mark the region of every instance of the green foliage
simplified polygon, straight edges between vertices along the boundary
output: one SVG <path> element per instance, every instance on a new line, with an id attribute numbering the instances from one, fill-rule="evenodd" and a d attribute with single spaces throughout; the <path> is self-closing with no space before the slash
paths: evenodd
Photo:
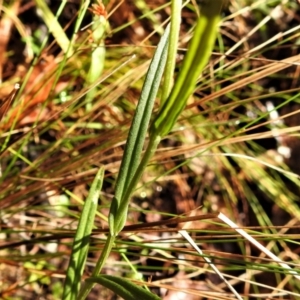
<path id="1" fill-rule="evenodd" d="M 59 23 L 57 19 L 57 16 L 54 16 L 47 5 L 43 0 L 36 0 L 36 3 L 41 12 L 42 16 L 45 21 L 45 22 L 48 27 L 50 32 L 53 34 L 61 48 L 63 49 L 64 53 L 67 53 L 69 48 L 71 44 L 64 30 Z M 61 9 L 61 11 L 66 3 L 66 1 L 62 1 Z M 71 50 L 71 53 L 73 53 L 73 50 Z"/>
<path id="2" fill-rule="evenodd" d="M 297 279 L 289 279 L 290 273 L 256 253 L 245 239 L 213 219 L 220 210 L 243 226 L 260 226 L 246 231 L 293 267 L 298 263 L 297 235 L 290 233 L 289 227 L 296 231 L 300 214 L 298 176 L 277 160 L 276 144 L 270 152 L 256 142 L 277 136 L 288 143 L 292 139 L 297 145 L 298 127 L 280 125 L 274 128 L 264 104 L 268 100 L 274 101 L 277 111 L 299 102 L 299 88 L 297 72 L 298 50 L 299 31 L 297 25 L 297 1 L 230 1 L 221 23 L 220 14 L 221 1 L 201 1 L 200 18 L 196 18 L 195 1 L 190 1 L 181 14 L 181 1 L 172 1 L 171 23 L 168 41 L 166 31 L 149 67 L 153 52 L 165 24 L 159 20 L 169 13 L 169 3 L 154 7 L 153 2 L 142 1 L 138 3 L 126 1 L 121 9 L 106 1 L 109 18 L 104 20 L 88 13 L 89 1 L 82 1 L 76 8 L 73 20 L 66 26 L 60 23 L 62 10 L 75 1 L 60 1 L 58 11 L 50 10 L 51 4 L 36 1 L 48 31 L 45 41 L 35 40 L 19 31 L 29 52 L 37 55 L 21 78 L 23 83 L 14 105 L 22 108 L 14 114 L 14 107 L 9 109 L 0 124 L 1 152 L 0 202 L 1 214 L 1 258 L 4 264 L 25 269 L 18 281 L 8 285 L 3 280 L 2 295 L 8 299 L 20 298 L 15 291 L 29 288 L 43 298 L 84 299 L 95 284 L 95 293 L 101 293 L 100 284 L 123 296 L 128 295 L 142 299 L 158 297 L 138 287 L 142 282 L 122 280 L 133 270 L 147 280 L 147 274 L 166 274 L 170 277 L 179 271 L 189 280 L 196 274 L 209 274 L 212 265 L 203 265 L 203 256 L 211 259 L 225 276 L 233 271 L 236 284 L 244 285 L 244 291 L 253 290 L 252 296 L 260 299 L 262 278 L 271 275 L 275 277 L 273 284 L 262 283 L 279 296 L 299 299 L 299 285 Z M 169 221 L 138 225 L 141 216 L 149 220 L 174 217 L 173 224 L 184 222 L 193 235 L 196 245 L 204 246 L 203 255 L 195 253 L 169 228 L 164 227 Z M 33 81 L 43 92 L 51 79 L 51 92 L 39 103 L 27 111 L 22 105 L 36 99 L 34 88 L 28 88 Z M 159 206 L 160 201 L 165 205 L 177 204 L 187 216 L 201 212 L 204 218 L 179 216 Z M 102 164 L 106 174 L 103 196 L 98 200 L 104 170 L 100 170 L 88 195 L 89 184 Z M 223 297 L 227 291 L 213 282 L 212 293 Z M 114 277 L 99 275 L 104 266 L 115 269 Z M 195 23 L 195 29 L 182 65 L 178 63 L 190 37 Z M 53 68 L 49 68 L 43 55 L 55 53 Z M 3 9 L 4 17 L 13 16 L 13 7 Z M 212 294 L 196 290 L 198 297 L 212 298 Z M 9 78 L 1 87 L 16 83 L 19 78 Z M 65 265 L 73 247 L 68 271 L 57 266 Z M 160 266 L 147 265 L 147 259 L 160 261 Z M 205 68 L 214 46 L 214 56 L 209 68 Z M 114 14 L 121 18 L 112 20 L 113 32 L 107 25 Z M 82 19 L 95 22 L 83 29 Z M 61 273 L 67 271 L 63 293 Z M 34 121 L 23 124 L 22 114 Z M 42 70 L 32 77 L 41 61 Z M 289 118 L 298 114 L 296 108 L 290 112 Z M 144 41 L 144 33 L 155 35 Z M 159 189 L 167 192 L 167 196 L 160 196 Z M 43 295 L 46 290 L 46 285 L 52 295 Z M 54 49 L 48 42 L 54 38 Z M 104 31 L 109 37 L 104 44 Z M 12 63 L 10 50 L 7 63 Z M 126 221 L 132 226 L 123 228 Z M 174 182 L 175 189 L 167 189 Z M 58 198 L 69 200 L 63 204 Z M 107 259 L 112 252 L 114 260 Z M 163 81 L 159 80 L 164 69 Z M 159 144 L 171 131 L 171 135 Z M 151 286 L 158 284 L 153 279 Z M 166 235 L 161 238 L 160 230 Z"/>
<path id="3" fill-rule="evenodd" d="M 183 65 L 175 82 L 174 86 L 168 99 L 164 103 L 154 121 L 150 133 L 157 136 L 165 136 L 171 130 L 180 114 L 186 105 L 188 98 L 192 93 L 195 87 L 197 79 L 206 65 L 213 49 L 215 42 L 217 31 L 217 27 L 220 20 L 220 12 L 223 4 L 223 0 L 217 0 L 215 1 L 208 1 L 204 3 L 201 9 L 201 16 L 197 23 L 193 37 L 188 50 L 183 61 Z"/>
<path id="4" fill-rule="evenodd" d="M 102 186 L 104 174 L 104 169 L 101 167 L 96 175 L 89 192 L 89 194 L 84 204 L 83 208 L 78 225 L 76 234 L 74 238 L 73 245 L 68 268 L 66 275 L 65 285 L 64 288 L 63 299 L 76 299 L 80 287 L 81 279 L 85 265 L 89 247 L 90 236 L 94 225 L 94 221 L 96 213 L 98 206 L 98 201 Z"/>
<path id="5" fill-rule="evenodd" d="M 99 274 L 111 250 L 115 238 L 122 229 L 126 221 L 130 195 L 135 187 L 136 182 L 132 183 L 132 178 L 137 178 L 136 174 L 141 175 L 137 171 L 139 165 L 141 166 L 139 159 L 141 155 L 154 103 L 166 62 L 168 45 L 169 31 L 168 26 L 157 48 L 148 70 L 140 99 L 137 107 L 135 113 L 129 133 L 116 185 L 115 195 L 110 206 L 109 221 L 110 234 L 108 237 L 104 248 L 93 272 L 94 276 Z M 89 281 L 82 289 L 78 299 L 84 299 L 93 285 Z"/>
<path id="6" fill-rule="evenodd" d="M 212 50 L 215 40 L 220 11 L 222 5 L 222 1 L 218 1 L 215 5 L 210 5 L 204 6 L 200 20 L 198 23 L 191 45 L 184 62 L 183 69 L 175 83 L 170 97 L 165 102 L 154 122 L 155 131 L 150 133 L 150 142 L 140 163 L 140 159 L 151 115 L 154 102 L 164 69 L 167 56 L 169 29 L 169 26 L 163 36 L 157 48 L 149 68 L 144 84 L 141 95 L 132 123 L 126 145 L 116 185 L 116 191 L 110 208 L 109 219 L 110 235 L 106 243 L 107 245 L 111 245 L 115 237 L 123 228 L 126 220 L 130 196 L 133 192 L 143 171 L 146 167 L 149 160 L 153 154 L 160 140 L 160 136 L 167 134 L 174 124 L 179 114 L 185 106 L 188 98 L 192 92 L 197 78 L 207 62 Z M 92 285 L 88 285 L 83 288 L 80 299 L 84 298 Z M 105 248 L 100 259 L 102 265 L 109 250 L 109 248 Z M 183 95 L 177 92 L 183 89 L 185 83 L 186 89 Z M 97 272 L 103 268 L 96 265 Z"/>
<path id="7" fill-rule="evenodd" d="M 131 182 L 134 177 L 140 163 L 140 158 L 145 141 L 146 134 L 152 113 L 153 106 L 155 101 L 160 82 L 164 69 L 167 57 L 168 42 L 169 34 L 169 28 L 168 26 L 157 48 L 147 73 L 139 102 L 137 107 L 135 113 L 129 133 L 116 185 L 116 191 L 110 208 L 109 219 L 110 232 L 112 236 L 116 236 L 122 229 L 126 220 L 129 201 L 129 197 L 132 193 L 135 187 Z"/>
<path id="8" fill-rule="evenodd" d="M 93 19 L 92 32 L 92 36 L 93 42 L 91 46 L 93 47 L 90 64 L 89 71 L 87 75 L 86 82 L 87 87 L 88 87 L 98 80 L 101 75 L 104 68 L 105 57 L 106 49 L 105 51 L 104 37 L 105 31 L 108 23 L 104 17 L 94 16 Z M 92 101 L 96 95 L 97 89 L 93 88 L 87 93 L 86 98 L 86 110 L 89 111 L 92 109 Z"/>
<path id="9" fill-rule="evenodd" d="M 157 300 L 161 299 L 157 296 L 142 288 L 135 283 L 132 282 L 127 279 L 113 276 L 105 275 L 98 275 L 100 276 L 88 278 L 87 281 L 93 283 L 98 283 L 108 288 L 121 297 L 126 300 L 135 300 L 139 299 L 148 300 Z"/>

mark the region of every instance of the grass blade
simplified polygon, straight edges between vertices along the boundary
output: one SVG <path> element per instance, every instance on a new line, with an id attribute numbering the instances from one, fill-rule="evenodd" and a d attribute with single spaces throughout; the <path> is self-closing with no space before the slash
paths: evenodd
<path id="1" fill-rule="evenodd" d="M 92 184 L 90 191 L 85 203 L 83 209 L 79 222 L 76 234 L 74 239 L 71 257 L 70 256 L 69 266 L 67 271 L 63 295 L 63 299 L 76 299 L 80 286 L 81 277 L 82 275 L 88 253 L 90 236 L 94 224 L 94 220 L 97 209 L 98 201 L 100 193 L 102 186 L 104 174 L 104 169 L 100 168 Z"/>
<path id="2" fill-rule="evenodd" d="M 138 299 L 149 300 L 157 300 L 161 299 L 157 296 L 139 286 L 124 278 L 107 275 L 100 275 L 102 276 L 93 277 L 86 280 L 93 283 L 98 283 L 108 288 L 124 299 L 127 300 L 134 300 Z"/>

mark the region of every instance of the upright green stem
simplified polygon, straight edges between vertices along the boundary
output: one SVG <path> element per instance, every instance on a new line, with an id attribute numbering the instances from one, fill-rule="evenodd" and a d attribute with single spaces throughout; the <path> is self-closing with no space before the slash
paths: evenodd
<path id="1" fill-rule="evenodd" d="M 155 152 L 159 143 L 162 137 L 158 136 L 154 136 L 154 134 L 150 139 L 149 143 L 144 154 L 138 167 L 134 175 L 127 188 L 121 201 L 119 211 L 123 212 L 125 209 L 127 213 L 128 206 L 128 200 L 136 187 L 149 161 Z M 117 217 L 118 223 L 118 227 L 124 222 L 123 218 L 127 218 L 127 214 L 128 213 L 122 215 L 122 220 L 120 214 L 119 219 Z"/>
<path id="2" fill-rule="evenodd" d="M 224 0 L 212 0 L 208 1 L 204 1 L 201 10 L 201 15 L 196 25 L 194 34 L 184 59 L 183 64 L 170 95 L 168 97 L 162 106 L 151 126 L 150 132 L 158 135 L 165 136 L 173 127 L 179 115 L 185 107 L 188 99 L 192 93 L 195 87 L 198 78 L 208 61 L 214 46 L 217 34 L 218 24 L 220 20 L 220 14 L 223 3 Z"/>
<path id="3" fill-rule="evenodd" d="M 105 58 L 106 48 L 105 50 L 104 36 L 108 23 L 104 16 L 97 16 L 97 15 L 93 17 L 93 24 L 92 29 L 93 31 L 92 36 L 93 42 L 91 45 L 92 50 L 91 55 L 91 59 L 89 69 L 87 76 L 86 85 L 89 86 L 93 84 L 97 80 L 98 80 L 101 75 L 104 68 Z M 86 96 L 86 109 L 88 112 L 92 110 L 93 103 L 92 102 L 97 92 L 97 87 L 90 89 Z"/>
<path id="4" fill-rule="evenodd" d="M 178 46 L 179 35 L 181 20 L 181 14 L 182 0 L 172 0 L 171 11 L 171 18 L 170 39 L 168 49 L 168 58 L 164 74 L 164 79 L 163 83 L 161 101 L 161 106 L 168 97 L 171 91 L 173 83 L 173 78 L 176 61 L 177 50 Z"/>
<path id="5" fill-rule="evenodd" d="M 160 141 L 161 140 L 159 136 L 155 136 L 150 140 L 146 150 L 140 163 L 122 199 L 121 204 L 119 209 L 122 212 L 128 208 L 128 201 L 125 201 L 130 197 L 143 173 L 143 172 L 154 153 Z M 97 276 L 101 271 L 110 253 L 114 243 L 116 236 L 109 234 L 100 257 L 93 271 L 92 276 Z M 95 284 L 86 281 L 83 285 L 81 290 L 79 294 L 78 300 L 82 300 L 85 299 Z M 123 215 L 126 219 L 128 213 L 124 214 L 123 212 L 122 216 L 117 217 L 118 222 L 117 227 L 121 226 L 123 219 Z"/>
<path id="6" fill-rule="evenodd" d="M 170 26 L 167 27 L 157 47 L 148 70 L 145 80 L 140 98 L 134 115 L 128 136 L 120 169 L 116 184 L 115 195 L 112 201 L 109 214 L 109 225 L 111 235 L 117 235 L 122 230 L 126 220 L 129 202 L 129 198 L 124 199 L 124 197 L 140 163 L 140 159 L 144 145 L 147 132 L 152 114 L 154 104 L 165 67 L 167 56 L 169 36 Z M 128 201 L 122 204 L 123 211 L 121 209 L 121 202 L 125 200 Z"/>
<path id="7" fill-rule="evenodd" d="M 100 257 L 93 271 L 92 276 L 92 277 L 95 276 L 99 275 L 111 251 L 116 237 L 109 234 L 106 241 Z M 94 287 L 95 283 L 85 282 L 82 286 L 78 298 L 78 300 L 84 300 L 87 296 L 93 287 Z"/>

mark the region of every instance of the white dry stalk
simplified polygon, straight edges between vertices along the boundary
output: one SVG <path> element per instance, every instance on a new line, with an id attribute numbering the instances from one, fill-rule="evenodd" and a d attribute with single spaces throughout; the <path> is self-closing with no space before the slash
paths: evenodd
<path id="1" fill-rule="evenodd" d="M 203 258 L 210 266 L 215 272 L 224 282 L 233 293 L 236 297 L 237 299 L 242 300 L 243 300 L 242 298 L 233 287 L 226 279 L 222 274 L 212 262 L 208 257 L 204 256 L 202 251 L 196 244 L 188 233 L 184 230 L 179 230 L 181 231 L 178 231 L 190 244 Z"/>
<path id="2" fill-rule="evenodd" d="M 236 232 L 243 236 L 246 239 L 259 249 L 269 257 L 279 264 L 282 268 L 286 269 L 290 275 L 293 275 L 296 279 L 300 280 L 300 274 L 292 269 L 289 265 L 285 263 L 279 258 L 266 248 L 258 242 L 251 236 L 242 229 L 228 218 L 222 213 L 219 213 L 218 218 L 232 228 L 236 230 Z"/>

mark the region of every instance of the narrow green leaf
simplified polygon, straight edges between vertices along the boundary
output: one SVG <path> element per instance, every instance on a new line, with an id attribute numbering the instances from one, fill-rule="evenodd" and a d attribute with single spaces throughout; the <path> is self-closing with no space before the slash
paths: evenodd
<path id="1" fill-rule="evenodd" d="M 181 16 L 182 0 L 172 0 L 171 9 L 171 17 L 170 36 L 170 40 L 168 50 L 168 57 L 164 75 L 161 100 L 161 106 L 165 102 L 169 95 L 174 81 L 173 76 L 174 78 L 174 72 L 175 68 L 178 45 L 179 36 L 181 20 Z"/>
<path id="2" fill-rule="evenodd" d="M 86 82 L 87 86 L 89 86 L 99 79 L 99 78 L 102 73 L 104 66 L 106 49 L 105 51 L 104 35 L 107 24 L 107 20 L 102 16 L 94 16 L 93 21 L 94 22 L 92 28 L 93 32 L 92 34 L 93 42 L 91 45 L 92 49 L 91 56 L 91 62 L 89 67 L 89 71 L 87 75 Z M 95 97 L 96 91 L 97 93 L 97 88 L 95 87 L 88 92 L 86 96 L 86 108 L 89 112 L 92 108 L 92 102 Z"/>
<path id="3" fill-rule="evenodd" d="M 96 277 L 92 277 L 86 280 L 87 281 L 89 282 L 98 283 L 108 288 L 118 295 L 125 299 L 126 300 L 160 300 L 161 298 L 137 285 L 127 279 L 124 278 L 107 275 L 101 275 Z"/>
<path id="4" fill-rule="evenodd" d="M 39 8 L 43 18 L 50 32 L 52 33 L 60 47 L 61 47 L 64 53 L 68 53 L 70 45 L 70 41 L 67 36 L 57 19 L 53 14 L 49 8 L 46 1 L 42 0 L 36 0 L 37 7 Z M 73 50 L 71 50 L 71 55 L 73 52 Z"/>
<path id="5" fill-rule="evenodd" d="M 197 23 L 193 37 L 186 55 L 184 59 L 182 68 L 169 97 L 161 108 L 151 127 L 151 133 L 155 135 L 165 136 L 172 128 L 178 117 L 186 105 L 188 98 L 192 93 L 195 87 L 197 80 L 203 69 L 207 63 L 212 51 L 215 41 L 217 33 L 218 24 L 220 20 L 220 11 L 224 0 L 215 0 L 213 1 L 205 1 L 201 9 L 201 15 Z"/>
<path id="6" fill-rule="evenodd" d="M 87 198 L 83 207 L 76 234 L 74 240 L 72 249 L 72 253 L 70 259 L 65 282 L 63 295 L 63 299 L 66 300 L 76 299 L 80 286 L 81 277 L 83 272 L 88 252 L 89 246 L 90 236 L 94 224 L 94 220 L 97 209 L 98 201 L 100 193 L 102 186 L 104 174 L 104 169 L 100 168 L 96 175 L 91 187 Z"/>
<path id="7" fill-rule="evenodd" d="M 115 196 L 111 204 L 109 215 L 109 221 L 110 233 L 108 237 L 103 250 L 93 272 L 94 276 L 99 274 L 111 250 L 116 236 L 122 229 L 125 223 L 127 216 L 129 198 L 134 188 L 130 183 L 135 174 L 139 164 L 140 158 L 151 116 L 154 103 L 164 69 L 167 57 L 168 42 L 169 34 L 169 26 L 168 26 L 157 48 L 148 70 L 140 98 L 133 120 L 129 133 L 121 165 L 119 174 L 117 179 Z M 79 295 L 79 299 L 85 299 L 94 284 L 93 281 L 86 281 L 81 290 Z"/>
<path id="8" fill-rule="evenodd" d="M 104 247 L 93 271 L 92 276 L 98 276 L 100 273 L 112 249 L 114 243 L 115 237 L 116 236 L 111 236 L 110 233 L 107 237 Z M 95 284 L 96 283 L 85 281 L 83 285 L 81 287 L 77 300 L 81 300 L 86 299 L 86 298 L 91 290 Z"/>
<path id="9" fill-rule="evenodd" d="M 152 113 L 152 110 L 166 62 L 168 45 L 168 41 L 170 28 L 168 26 L 157 47 L 156 51 L 149 67 L 139 101 L 130 129 L 117 181 L 115 195 L 112 202 L 109 215 L 109 223 L 111 235 L 115 235 L 122 230 L 127 216 L 127 208 L 129 199 L 123 199 L 126 190 L 138 167 L 147 131 Z M 125 210 L 119 211 L 121 201 L 126 201 Z"/>

